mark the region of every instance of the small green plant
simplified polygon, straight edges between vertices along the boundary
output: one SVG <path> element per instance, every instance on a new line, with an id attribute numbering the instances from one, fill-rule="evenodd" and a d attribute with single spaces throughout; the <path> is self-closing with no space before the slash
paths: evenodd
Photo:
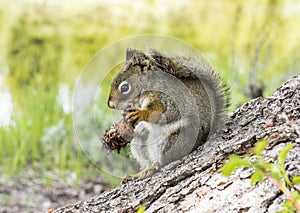
<path id="1" fill-rule="evenodd" d="M 146 209 L 146 206 L 140 206 L 136 213 L 144 213 Z"/>
<path id="2" fill-rule="evenodd" d="M 290 144 L 283 148 L 279 154 L 278 157 L 277 163 L 271 163 L 266 161 L 262 156 L 262 151 L 266 148 L 268 144 L 268 140 L 261 140 L 256 143 L 253 149 L 254 156 L 255 160 L 251 160 L 249 154 L 242 158 L 242 157 L 235 155 L 229 156 L 229 160 L 222 168 L 222 174 L 225 176 L 229 176 L 238 168 L 253 168 L 254 172 L 251 176 L 251 185 L 254 186 L 257 182 L 261 183 L 265 177 L 271 180 L 275 186 L 279 188 L 287 198 L 287 199 L 282 205 L 284 209 L 280 211 L 285 213 L 290 212 L 300 211 L 300 197 L 299 190 L 295 188 L 295 184 L 300 184 L 300 176 L 296 176 L 291 179 L 288 176 L 284 168 L 284 164 L 287 155 L 289 151 L 293 148 L 293 144 Z"/>
<path id="3" fill-rule="evenodd" d="M 9 195 L 8 195 L 5 193 L 0 193 L 0 203 L 2 206 L 6 206 L 9 205 L 10 201 L 10 199 Z"/>

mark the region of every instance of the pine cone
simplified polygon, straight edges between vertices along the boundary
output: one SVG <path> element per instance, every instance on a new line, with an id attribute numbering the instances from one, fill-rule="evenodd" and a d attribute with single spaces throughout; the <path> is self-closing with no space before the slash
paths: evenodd
<path id="1" fill-rule="evenodd" d="M 133 134 L 134 132 L 133 128 L 131 124 L 125 122 L 124 118 L 119 121 L 119 122 L 114 124 L 110 129 L 105 131 L 102 142 L 104 147 L 110 150 L 118 149 L 117 150 L 119 154 L 121 148 L 125 147 L 128 143 L 130 143 L 133 138 Z"/>

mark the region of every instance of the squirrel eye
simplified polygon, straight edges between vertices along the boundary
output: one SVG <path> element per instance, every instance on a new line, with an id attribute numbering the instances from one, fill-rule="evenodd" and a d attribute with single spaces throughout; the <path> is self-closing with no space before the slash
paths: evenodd
<path id="1" fill-rule="evenodd" d="M 118 88 L 121 93 L 124 94 L 128 94 L 130 92 L 131 88 L 130 84 L 128 82 L 124 81 L 122 82 L 121 82 Z"/>

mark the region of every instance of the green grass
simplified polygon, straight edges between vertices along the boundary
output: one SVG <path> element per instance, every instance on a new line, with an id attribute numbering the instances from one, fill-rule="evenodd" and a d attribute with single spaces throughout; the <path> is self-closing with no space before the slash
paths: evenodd
<path id="1" fill-rule="evenodd" d="M 111 43 L 130 36 L 148 33 L 162 34 L 177 37 L 198 48 L 221 74 L 231 87 L 232 101 L 231 111 L 250 98 L 246 96 L 250 83 L 255 85 L 264 84 L 266 88 L 264 95 L 268 95 L 286 79 L 293 74 L 299 73 L 299 43 L 300 31 L 297 27 L 300 23 L 299 13 L 287 11 L 288 8 L 295 8 L 296 1 L 260 1 L 256 0 L 238 1 L 194 1 L 185 3 L 175 2 L 166 7 L 155 1 L 142 1 L 142 5 L 128 3 L 121 1 L 112 5 L 104 3 L 90 6 L 83 6 L 76 3 L 70 7 L 67 3 L 43 5 L 38 3 L 0 3 L 0 63 L 0 67 L 8 65 L 7 83 L 14 102 L 12 125 L 0 128 L 0 166 L 7 178 L 20 173 L 30 165 L 37 171 L 46 175 L 47 171 L 60 170 L 75 171 L 78 178 L 86 176 L 86 171 L 91 177 L 100 173 L 87 158 L 78 145 L 74 133 L 71 113 L 65 114 L 57 100 L 58 91 L 61 84 L 67 84 L 72 92 L 77 78 L 85 65 L 98 51 Z M 102 132 L 110 126 L 109 112 L 106 106 L 106 100 L 112 75 L 101 85 L 105 94 L 100 99 L 97 121 Z M 93 123 L 93 117 L 83 125 L 88 135 Z M 116 179 L 106 174 L 102 174 L 114 184 L 118 183 Z M 115 165 L 122 166 L 122 162 L 115 162 Z M 95 153 L 101 159 L 101 153 Z M 14 7 L 20 8 L 14 11 Z"/>

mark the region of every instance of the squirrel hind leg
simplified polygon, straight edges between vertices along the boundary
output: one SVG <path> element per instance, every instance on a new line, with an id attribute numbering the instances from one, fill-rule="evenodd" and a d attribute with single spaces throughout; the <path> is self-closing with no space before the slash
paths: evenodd
<path id="1" fill-rule="evenodd" d="M 129 181 L 130 180 L 134 179 L 147 177 L 153 174 L 154 172 L 158 167 L 159 163 L 157 162 L 154 163 L 149 167 L 135 174 L 127 175 L 123 178 L 121 182 L 124 183 Z"/>

